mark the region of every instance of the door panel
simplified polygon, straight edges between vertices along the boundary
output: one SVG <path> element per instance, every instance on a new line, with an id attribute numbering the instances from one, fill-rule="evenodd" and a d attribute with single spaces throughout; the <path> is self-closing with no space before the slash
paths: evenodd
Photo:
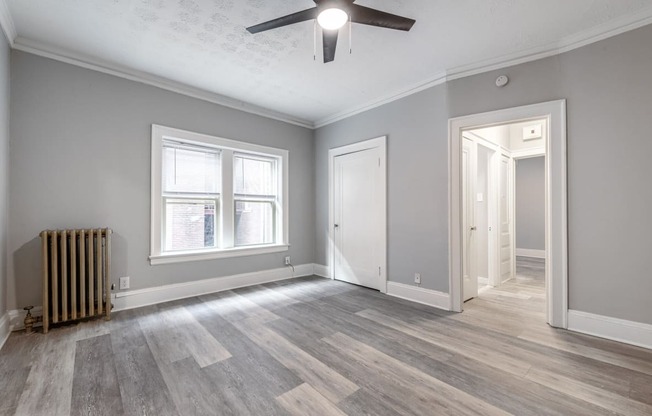
<path id="1" fill-rule="evenodd" d="M 500 184 L 499 188 L 500 202 L 500 251 L 501 255 L 500 260 L 500 280 L 503 282 L 512 278 L 512 256 L 513 254 L 511 228 L 512 219 L 511 206 L 511 158 L 505 155 L 501 155 L 500 164 Z"/>
<path id="2" fill-rule="evenodd" d="M 474 229 L 475 187 L 475 175 L 474 171 L 475 161 L 474 142 L 464 137 L 462 153 L 462 200 L 463 220 L 463 264 L 462 268 L 463 276 L 463 300 L 465 301 L 478 296 L 478 287 L 477 274 L 475 268 L 475 241 L 473 227 Z"/>
<path id="3" fill-rule="evenodd" d="M 334 231 L 334 275 L 335 279 L 360 285 L 379 290 L 381 287 L 380 276 L 381 258 L 380 254 L 381 248 L 380 227 L 382 203 L 380 188 L 381 184 L 380 149 L 376 148 L 334 157 Z"/>

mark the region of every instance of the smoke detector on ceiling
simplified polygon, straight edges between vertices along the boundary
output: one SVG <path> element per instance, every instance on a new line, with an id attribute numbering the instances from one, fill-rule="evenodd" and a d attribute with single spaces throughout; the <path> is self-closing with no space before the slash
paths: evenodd
<path id="1" fill-rule="evenodd" d="M 506 75 L 502 75 L 497 78 L 495 83 L 497 87 L 503 87 L 508 84 L 509 80 L 509 79 Z"/>

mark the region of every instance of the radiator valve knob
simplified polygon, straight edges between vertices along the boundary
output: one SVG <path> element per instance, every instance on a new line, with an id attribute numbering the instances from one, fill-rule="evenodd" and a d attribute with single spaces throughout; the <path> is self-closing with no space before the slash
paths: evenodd
<path id="1" fill-rule="evenodd" d="M 31 311 L 34 307 L 30 305 L 23 308 L 23 309 L 27 311 L 24 321 L 25 330 L 26 334 L 30 334 L 34 333 L 34 331 L 33 327 L 36 322 L 36 319 L 31 315 Z"/>

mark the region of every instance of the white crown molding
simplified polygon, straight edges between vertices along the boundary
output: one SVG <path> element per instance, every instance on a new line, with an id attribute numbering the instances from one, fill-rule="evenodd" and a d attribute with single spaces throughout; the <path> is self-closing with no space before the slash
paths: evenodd
<path id="1" fill-rule="evenodd" d="M 561 54 L 644 26 L 652 23 L 652 7 L 648 7 L 635 14 L 621 17 L 572 35 L 563 38 L 557 42 L 538 47 L 528 49 L 496 58 L 479 61 L 467 65 L 451 68 L 428 81 L 385 96 L 363 105 L 339 112 L 316 121 L 315 128 L 319 128 L 367 111 L 446 82 L 517 65 Z"/>
<path id="2" fill-rule="evenodd" d="M 652 325 L 579 311 L 575 310 L 568 310 L 568 328 L 569 330 L 616 341 L 649 349 L 652 349 Z"/>
<path id="3" fill-rule="evenodd" d="M 6 0 L 0 0 L 0 24 L 10 46 L 13 47 L 17 34 L 13 20 Z"/>
<path id="4" fill-rule="evenodd" d="M 652 23 L 652 6 L 640 10 L 640 11 L 632 15 L 623 16 L 593 27 L 581 32 L 563 38 L 558 44 L 559 53 L 563 53 L 575 49 L 630 31 L 634 30 Z"/>
<path id="5" fill-rule="evenodd" d="M 564 38 L 557 42 L 507 55 L 462 66 L 448 69 L 425 81 L 381 97 L 367 103 L 344 110 L 314 121 L 307 120 L 279 112 L 150 74 L 101 61 L 94 58 L 23 38 L 17 35 L 6 0 L 0 0 L 0 24 L 11 45 L 15 49 L 149 85 L 227 107 L 272 119 L 311 129 L 317 129 L 417 93 L 432 87 L 457 79 L 521 64 L 561 54 L 644 26 L 652 23 L 652 7 L 645 8 L 634 14 L 621 17 Z"/>
<path id="6" fill-rule="evenodd" d="M 313 127 L 316 129 L 353 116 L 398 100 L 425 90 L 438 85 L 443 84 L 447 81 L 447 77 L 445 73 L 441 73 L 424 82 L 418 83 L 402 90 L 385 96 L 360 106 L 355 107 L 326 117 L 315 122 Z"/>
<path id="7" fill-rule="evenodd" d="M 76 53 L 39 42 L 17 36 L 13 44 L 14 49 L 103 73 L 145 84 L 230 108 L 303 127 L 313 129 L 315 125 L 310 121 L 306 120 L 215 93 L 140 71 L 98 60 L 85 55 Z"/>
<path id="8" fill-rule="evenodd" d="M 652 6 L 630 16 L 624 16 L 593 27 L 583 31 L 563 38 L 557 42 L 528 49 L 496 58 L 480 61 L 467 65 L 449 69 L 447 73 L 447 80 L 453 80 L 521 64 L 561 54 L 641 27 L 652 23 Z"/>

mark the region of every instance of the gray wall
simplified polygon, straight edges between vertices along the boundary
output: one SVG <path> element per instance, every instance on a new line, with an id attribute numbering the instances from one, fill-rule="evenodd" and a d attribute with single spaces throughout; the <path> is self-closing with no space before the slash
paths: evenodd
<path id="1" fill-rule="evenodd" d="M 389 135 L 389 279 L 411 285 L 413 271 L 423 271 L 422 287 L 448 292 L 447 119 L 452 117 L 564 98 L 568 100 L 569 287 L 569 304 L 572 309 L 652 324 L 652 305 L 648 297 L 652 291 L 647 252 L 652 245 L 651 220 L 647 212 L 652 204 L 652 189 L 648 182 L 652 174 L 652 165 L 648 160 L 652 152 L 649 117 L 652 106 L 652 47 L 652 25 L 557 56 L 504 69 L 455 80 L 320 129 L 315 134 L 317 226 L 316 261 L 326 264 L 325 250 L 327 214 L 327 149 L 384 134 Z M 512 80 L 505 88 L 497 89 L 494 83 L 497 76 L 504 73 Z"/>
<path id="2" fill-rule="evenodd" d="M 312 263 L 314 253 L 314 199 L 312 166 L 314 146 L 310 130 L 219 106 L 145 85 L 14 50 L 12 55 L 10 219 L 9 234 L 9 308 L 14 309 L 29 303 L 40 305 L 39 254 L 38 234 L 42 229 L 109 226 L 114 230 L 113 249 L 113 280 L 126 275 L 131 276 L 131 288 L 136 289 L 282 267 L 284 255 L 289 254 L 295 264 Z M 150 241 L 150 127 L 152 123 L 286 149 L 290 151 L 290 252 L 229 259 L 150 266 L 148 260 Z"/>
<path id="3" fill-rule="evenodd" d="M 8 158 L 9 150 L 9 117 L 10 85 L 10 50 L 4 34 L 0 34 L 0 320 L 4 316 L 7 306 L 7 255 L 8 227 L 8 211 L 9 207 L 8 200 L 9 162 Z"/>
<path id="4" fill-rule="evenodd" d="M 516 249 L 524 249 L 545 250 L 545 157 L 540 157 L 516 160 L 515 185 L 515 213 Z"/>
<path id="5" fill-rule="evenodd" d="M 447 291 L 448 282 L 441 277 L 447 274 L 447 237 L 448 233 L 447 196 L 440 191 L 447 188 L 446 136 L 448 115 L 446 109 L 446 86 L 442 85 L 319 129 L 315 133 L 315 164 L 316 174 L 315 181 L 317 218 L 316 263 L 326 264 L 328 216 L 328 186 L 327 167 L 328 149 L 384 135 L 388 135 L 388 277 L 394 282 L 413 283 L 414 272 L 422 273 L 422 286 L 431 289 Z"/>

